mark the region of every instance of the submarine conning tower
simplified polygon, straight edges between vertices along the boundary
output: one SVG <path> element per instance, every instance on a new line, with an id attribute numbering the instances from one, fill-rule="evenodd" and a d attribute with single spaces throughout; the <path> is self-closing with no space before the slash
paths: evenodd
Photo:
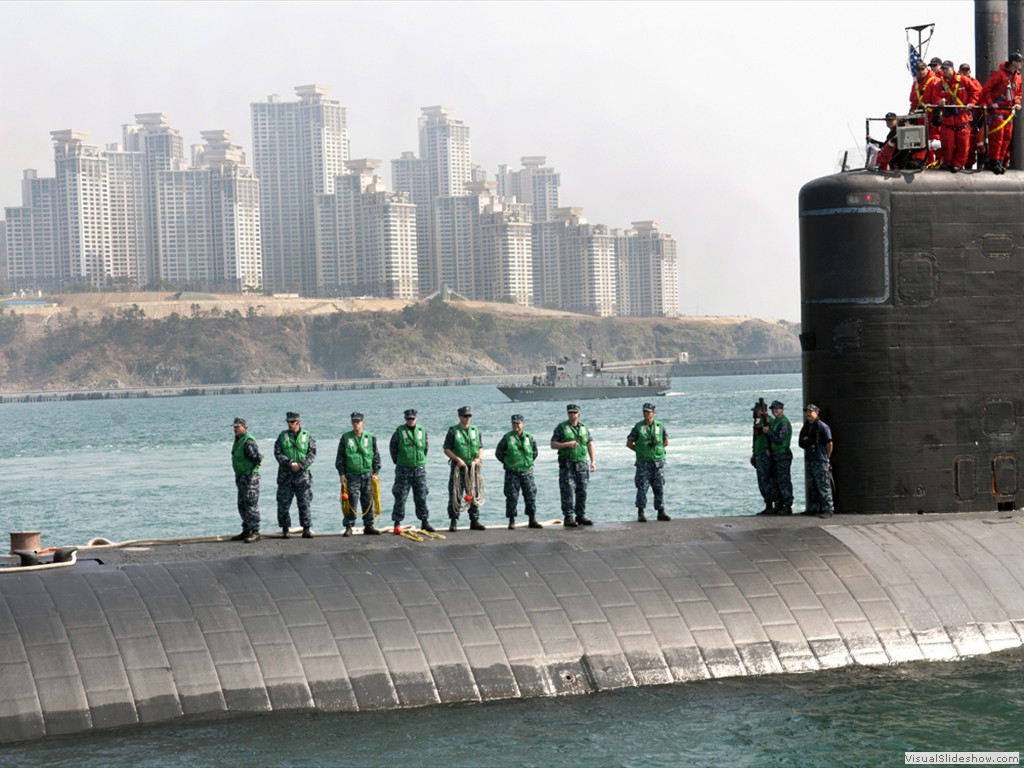
<path id="1" fill-rule="evenodd" d="M 821 407 L 823 420 L 833 428 L 837 510 L 846 513 L 899 513 L 1013 510 L 1024 496 L 1020 489 L 1019 465 L 1024 445 L 1024 294 L 1024 173 L 969 173 L 853 171 L 820 178 L 803 186 L 799 197 L 802 318 L 803 397 Z"/>

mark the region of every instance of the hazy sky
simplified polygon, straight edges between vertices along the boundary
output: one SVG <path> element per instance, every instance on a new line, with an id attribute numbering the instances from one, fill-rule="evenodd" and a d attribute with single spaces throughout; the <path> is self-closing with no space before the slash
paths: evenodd
<path id="1" fill-rule="evenodd" d="M 834 171 L 840 153 L 862 141 L 864 118 L 906 109 L 909 90 L 904 26 L 937 22 L 930 55 L 973 63 L 973 3 L 968 0 L 936 2 L 290 2 L 6 2 L 0 3 L 0 73 L 4 94 L 0 123 L 0 207 L 20 205 L 20 180 L 25 167 L 53 175 L 52 129 L 88 130 L 92 144 L 116 143 L 135 113 L 165 112 L 189 145 L 201 143 L 200 130 L 227 129 L 252 157 L 249 104 L 275 93 L 293 101 L 295 85 L 322 83 L 347 107 L 351 156 L 379 158 L 390 189 L 390 161 L 406 149 L 418 152 L 416 122 L 423 105 L 446 104 L 470 127 L 474 160 L 492 176 L 501 162 L 519 167 L 519 157 L 542 154 L 561 175 L 560 204 L 582 207 L 588 221 L 626 228 L 634 220 L 656 219 L 679 241 L 682 313 L 800 319 L 796 196 L 803 183 Z"/>

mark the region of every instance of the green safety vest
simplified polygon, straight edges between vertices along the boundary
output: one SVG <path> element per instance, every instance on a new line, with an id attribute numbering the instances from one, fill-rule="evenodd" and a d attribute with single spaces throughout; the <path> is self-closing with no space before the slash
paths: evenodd
<path id="1" fill-rule="evenodd" d="M 308 430 L 302 429 L 297 435 L 293 436 L 290 430 L 285 430 L 281 433 L 280 438 L 283 454 L 293 462 L 302 463 L 308 454 L 310 436 Z"/>
<path id="2" fill-rule="evenodd" d="M 236 476 L 251 474 L 259 473 L 259 465 L 252 461 L 246 456 L 244 451 L 246 442 L 255 439 L 250 435 L 246 433 L 234 439 L 231 455 L 232 455 L 232 465 Z"/>
<path id="3" fill-rule="evenodd" d="M 664 461 L 666 456 L 664 445 L 664 432 L 662 422 L 655 420 L 649 427 L 644 420 L 636 423 L 637 438 L 634 444 L 637 460 L 644 462 Z"/>
<path id="4" fill-rule="evenodd" d="M 397 433 L 399 437 L 396 464 L 400 466 L 415 468 L 426 466 L 426 433 L 422 426 L 417 425 L 411 430 L 404 425 L 398 426 Z"/>
<path id="5" fill-rule="evenodd" d="M 784 443 L 771 442 L 771 449 L 774 454 L 787 454 L 790 450 L 790 444 L 792 436 L 792 428 L 789 419 L 785 415 L 771 419 L 770 424 L 771 434 L 776 435 L 776 425 L 783 423 L 790 425 L 789 433 Z"/>
<path id="6" fill-rule="evenodd" d="M 756 455 L 761 455 L 769 452 L 770 448 L 769 436 L 759 431 L 757 435 L 753 439 L 753 443 L 752 452 Z"/>
<path id="7" fill-rule="evenodd" d="M 576 428 L 572 427 L 567 419 L 560 424 L 560 430 L 563 439 L 559 442 L 570 442 L 574 440 L 579 444 L 574 448 L 563 448 L 558 450 L 558 457 L 572 462 L 587 461 L 589 457 L 587 446 L 591 439 L 589 430 L 583 423 L 578 423 Z"/>
<path id="8" fill-rule="evenodd" d="M 373 463 L 373 435 L 364 431 L 361 437 L 357 437 L 353 430 L 343 434 L 342 439 L 344 445 L 345 469 L 347 473 L 363 475 L 372 471 Z"/>
<path id="9" fill-rule="evenodd" d="M 506 449 L 502 463 L 505 468 L 511 470 L 519 472 L 525 472 L 533 468 L 534 461 L 534 441 L 532 435 L 524 431 L 521 436 L 517 436 L 512 430 L 505 434 Z"/>
<path id="10" fill-rule="evenodd" d="M 451 449 L 454 454 L 463 460 L 466 464 L 470 464 L 478 458 L 481 447 L 481 440 L 477 429 L 473 424 L 466 430 L 461 429 L 459 425 L 455 425 L 451 429 L 453 436 L 452 446 Z"/>

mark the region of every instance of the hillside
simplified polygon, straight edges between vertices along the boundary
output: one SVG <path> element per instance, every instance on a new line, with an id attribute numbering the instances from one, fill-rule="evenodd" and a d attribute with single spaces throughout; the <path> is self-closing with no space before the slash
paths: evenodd
<path id="1" fill-rule="evenodd" d="M 675 357 L 684 350 L 694 360 L 753 355 L 768 357 L 799 354 L 796 325 L 745 318 L 603 318 L 479 302 L 420 302 L 251 298 L 198 295 L 74 294 L 46 306 L 13 306 L 0 313 L 0 390 L 170 386 L 347 378 L 524 374 L 539 370 L 551 356 L 581 354 L 591 342 L 596 354 L 605 361 Z"/>

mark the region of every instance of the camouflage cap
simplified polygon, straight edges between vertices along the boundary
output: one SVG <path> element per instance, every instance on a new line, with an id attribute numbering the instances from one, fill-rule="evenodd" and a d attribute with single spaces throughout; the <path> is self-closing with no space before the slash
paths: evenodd
<path id="1" fill-rule="evenodd" d="M 247 423 L 245 419 L 241 417 L 235 417 L 232 425 L 233 427 L 237 426 L 246 427 Z"/>
<path id="2" fill-rule="evenodd" d="M 460 417 L 468 416 L 472 416 L 472 410 L 470 406 L 466 405 L 460 407 L 457 412 Z"/>
<path id="3" fill-rule="evenodd" d="M 516 423 L 523 423 L 525 418 L 520 414 L 513 414 L 511 417 L 511 423 L 515 424 Z"/>
<path id="4" fill-rule="evenodd" d="M 300 414 L 297 412 L 292 412 L 290 411 L 286 413 L 286 421 L 296 421 L 300 419 Z"/>
<path id="5" fill-rule="evenodd" d="M 351 413 L 351 421 L 362 421 L 364 417 L 362 412 L 355 411 Z"/>
<path id="6" fill-rule="evenodd" d="M 418 413 L 416 409 L 408 409 L 404 411 L 404 416 L 405 420 L 417 418 Z"/>
<path id="7" fill-rule="evenodd" d="M 655 412 L 656 408 L 652 403 L 648 402 L 643 404 L 642 409 L 645 412 Z"/>
<path id="8" fill-rule="evenodd" d="M 571 403 L 566 406 L 567 413 L 580 412 L 580 406 L 574 403 Z"/>

